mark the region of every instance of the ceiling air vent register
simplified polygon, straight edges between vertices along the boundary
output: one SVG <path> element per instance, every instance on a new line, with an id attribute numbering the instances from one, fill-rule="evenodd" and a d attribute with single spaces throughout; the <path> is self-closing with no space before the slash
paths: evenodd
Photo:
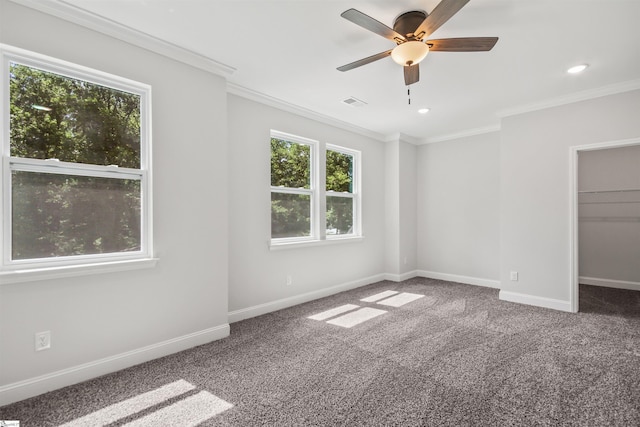
<path id="1" fill-rule="evenodd" d="M 354 97 L 350 97 L 348 98 L 343 100 L 342 102 L 347 105 L 354 107 L 361 107 L 367 105 L 367 103 L 361 100 Z"/>

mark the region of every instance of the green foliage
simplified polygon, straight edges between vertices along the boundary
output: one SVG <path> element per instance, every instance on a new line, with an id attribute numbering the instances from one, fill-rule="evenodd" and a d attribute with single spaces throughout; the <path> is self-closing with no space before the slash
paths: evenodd
<path id="1" fill-rule="evenodd" d="M 140 182 L 136 180 L 125 180 L 27 172 L 13 172 L 12 181 L 12 206 L 13 226 L 12 259 L 24 259 L 120 252 L 140 249 L 140 205 L 139 200 Z"/>
<path id="2" fill-rule="evenodd" d="M 271 222 L 271 228 L 272 238 L 298 237 L 309 236 L 311 231 L 310 216 L 310 196 L 306 195 L 277 193 L 272 193 L 271 198 L 271 207 L 272 211 Z"/>
<path id="3" fill-rule="evenodd" d="M 292 188 L 310 188 L 310 174 L 311 146 L 273 138 L 271 140 L 271 185 Z"/>
<path id="4" fill-rule="evenodd" d="M 352 192 L 353 178 L 353 157 L 350 155 L 331 150 L 327 150 L 326 155 L 326 191 L 347 192 Z"/>
<path id="5" fill-rule="evenodd" d="M 350 155 L 331 150 L 327 150 L 326 155 L 326 191 L 344 192 L 353 193 L 353 157 Z M 351 198 L 328 196 L 326 203 L 326 227 L 328 233 L 343 234 L 347 234 L 352 232 L 353 222 L 353 199 Z"/>
<path id="6" fill-rule="evenodd" d="M 62 161 L 102 165 L 117 165 L 121 167 L 140 168 L 140 97 L 137 95 L 63 76 L 18 64 L 10 64 L 10 147 L 12 156 L 41 159 L 54 158 Z"/>
<path id="7" fill-rule="evenodd" d="M 140 96 L 18 64 L 10 64 L 10 153 L 12 157 L 43 159 L 53 158 L 67 162 L 140 168 Z M 141 195 L 140 181 L 63 175 L 35 172 L 13 171 L 12 177 L 12 259 L 27 259 L 140 250 L 141 234 L 140 223 Z"/>
<path id="8" fill-rule="evenodd" d="M 327 234 L 348 234 L 353 232 L 353 200 L 352 198 L 328 196 L 326 202 L 326 224 Z"/>
<path id="9" fill-rule="evenodd" d="M 311 149 L 308 145 L 272 138 L 271 143 L 271 185 L 275 187 L 296 188 L 310 189 Z M 306 195 L 290 194 L 272 192 L 271 203 L 271 222 L 272 238 L 295 237 L 308 236 L 311 232 L 311 220 L 310 197 Z M 353 156 L 330 150 L 326 151 L 326 190 L 331 191 L 353 193 Z M 353 225 L 353 198 L 329 196 L 327 200 L 326 225 L 328 233 L 337 234 L 351 233 Z"/>
<path id="10" fill-rule="evenodd" d="M 310 189 L 311 183 L 310 177 L 311 157 L 311 149 L 309 145 L 296 143 L 275 138 L 271 138 L 271 185 L 278 187 Z M 272 206 L 271 225 L 273 238 L 288 237 L 296 237 L 310 235 L 310 196 L 292 194 L 272 193 L 271 208 Z"/>

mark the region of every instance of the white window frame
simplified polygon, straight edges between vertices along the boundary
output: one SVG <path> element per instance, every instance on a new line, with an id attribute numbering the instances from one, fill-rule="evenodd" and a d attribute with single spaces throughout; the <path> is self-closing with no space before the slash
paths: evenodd
<path id="1" fill-rule="evenodd" d="M 270 186 L 270 193 L 275 192 L 293 194 L 307 194 L 311 196 L 311 236 L 281 238 L 273 238 L 270 234 L 269 249 L 275 250 L 306 246 L 312 246 L 332 243 L 361 241 L 363 237 L 362 231 L 361 186 L 361 152 L 359 151 L 275 130 L 270 130 L 270 137 L 311 146 L 310 177 L 310 189 L 293 189 L 282 187 Z M 348 194 L 334 191 L 326 191 L 326 154 L 327 150 L 339 152 L 353 157 L 353 192 Z M 337 235 L 326 235 L 326 200 L 327 196 L 349 197 L 354 199 L 353 232 L 349 234 Z M 269 204 L 269 218 L 271 218 L 271 204 Z"/>
<path id="2" fill-rule="evenodd" d="M 128 269 L 156 265 L 153 253 L 151 166 L 151 87 L 145 84 L 54 58 L 0 43 L 0 115 L 2 122 L 2 143 L 1 184 L 3 221 L 0 230 L 0 277 L 3 282 L 26 281 L 91 273 Z M 66 162 L 50 159 L 19 158 L 10 156 L 10 90 L 9 63 L 15 63 L 126 92 L 140 95 L 140 169 Z M 12 171 L 21 171 L 93 177 L 123 179 L 140 181 L 141 199 L 141 247 L 138 251 L 16 260 L 11 259 L 12 250 L 11 175 Z"/>
<path id="3" fill-rule="evenodd" d="M 325 151 L 325 160 L 327 151 L 332 151 L 351 156 L 353 160 L 352 168 L 352 192 L 338 192 L 331 190 L 325 192 L 325 204 L 327 196 L 350 198 L 353 202 L 353 218 L 352 233 L 340 235 L 326 235 L 326 239 L 330 240 L 337 239 L 342 239 L 361 236 L 361 197 L 360 178 L 361 152 L 332 144 L 327 144 Z M 326 205 L 325 207 L 325 233 L 326 231 Z M 326 186 L 326 177 L 325 179 L 325 188 Z"/>
<path id="4" fill-rule="evenodd" d="M 285 244 L 299 242 L 306 242 L 318 240 L 320 232 L 318 225 L 319 212 L 318 193 L 318 173 L 319 169 L 318 160 L 318 150 L 319 142 L 311 139 L 273 130 L 271 132 L 271 138 L 280 139 L 285 141 L 310 146 L 310 175 L 309 189 L 299 188 L 293 188 L 277 186 L 271 186 L 271 193 L 290 194 L 306 195 L 310 196 L 310 236 L 280 238 L 271 238 L 271 243 Z"/>

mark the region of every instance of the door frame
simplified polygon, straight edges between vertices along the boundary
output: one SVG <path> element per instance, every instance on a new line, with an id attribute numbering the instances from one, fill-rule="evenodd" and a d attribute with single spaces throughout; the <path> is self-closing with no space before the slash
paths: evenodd
<path id="1" fill-rule="evenodd" d="M 604 149 L 627 147 L 631 146 L 640 145 L 640 137 L 628 139 L 574 146 L 569 147 L 570 151 L 570 171 L 569 175 L 570 195 L 570 302 L 570 306 L 571 312 L 578 312 L 579 308 L 579 234 L 578 229 L 579 225 L 578 220 L 578 172 L 579 152 L 584 151 L 592 151 Z"/>

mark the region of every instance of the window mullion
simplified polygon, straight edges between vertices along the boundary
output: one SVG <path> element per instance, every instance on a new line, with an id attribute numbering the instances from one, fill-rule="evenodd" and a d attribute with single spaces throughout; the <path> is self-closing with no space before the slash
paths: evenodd
<path id="1" fill-rule="evenodd" d="M 51 159 L 44 160 L 42 159 L 33 159 L 9 157 L 10 170 L 15 171 L 36 172 L 67 175 L 84 176 L 124 179 L 141 179 L 143 174 L 142 170 L 112 166 L 90 165 L 77 163 L 63 162 Z"/>
<path id="2" fill-rule="evenodd" d="M 354 194 L 353 193 L 345 192 L 336 192 L 331 190 L 326 192 L 326 196 L 337 197 L 349 198 L 353 198 L 354 196 Z"/>
<path id="3" fill-rule="evenodd" d="M 316 155 L 317 159 L 315 163 L 317 172 L 315 173 L 317 193 L 316 191 L 316 213 L 317 217 L 316 226 L 317 235 L 320 240 L 326 240 L 326 195 L 325 197 L 326 189 L 326 144 L 320 141 L 317 145 Z"/>
<path id="4" fill-rule="evenodd" d="M 276 187 L 272 186 L 271 188 L 271 192 L 275 193 L 290 194 L 294 194 L 307 195 L 312 196 L 313 194 L 313 190 L 311 189 L 298 188 L 282 187 Z"/>
<path id="5" fill-rule="evenodd" d="M 352 186 L 353 205 L 354 211 L 353 217 L 354 225 L 354 232 L 358 235 L 362 235 L 362 207 L 361 184 L 362 186 L 361 177 L 361 153 L 359 152 L 352 153 L 354 161 L 353 165 L 352 176 L 353 181 Z"/>

